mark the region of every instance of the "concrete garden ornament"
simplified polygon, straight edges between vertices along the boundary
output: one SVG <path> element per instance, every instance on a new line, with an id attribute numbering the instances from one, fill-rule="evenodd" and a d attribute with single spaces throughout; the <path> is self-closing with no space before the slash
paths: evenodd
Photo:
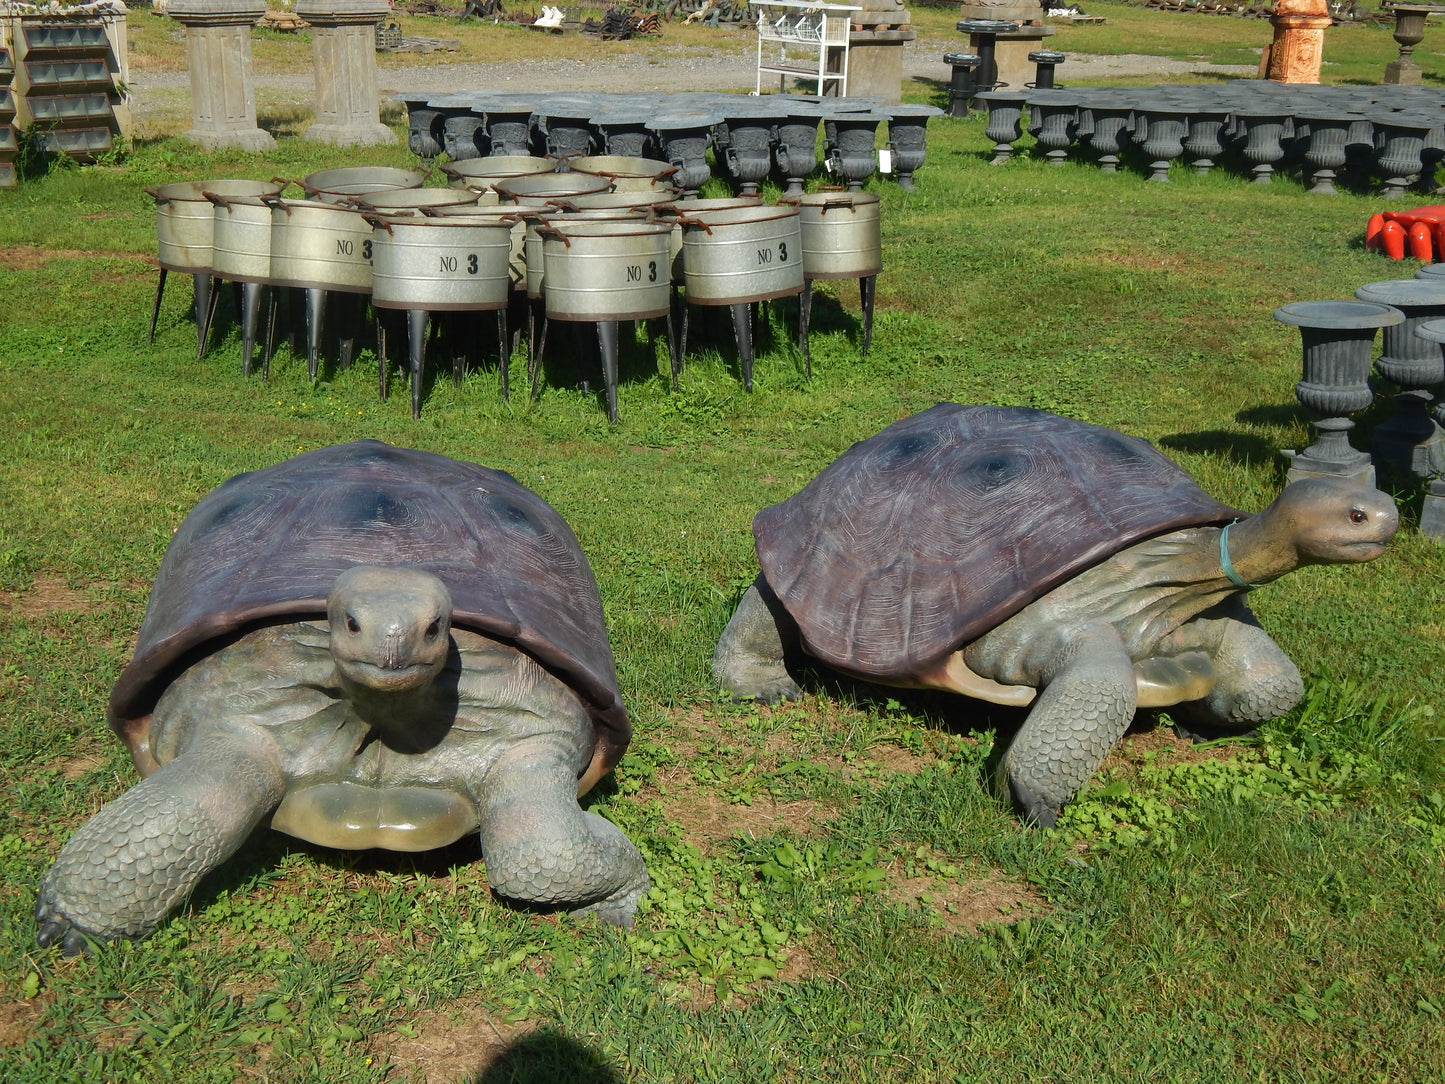
<path id="1" fill-rule="evenodd" d="M 90 939 L 141 938 L 152 931 L 261 824 L 330 847 L 425 851 L 478 832 L 490 884 L 505 900 L 588 913 L 626 926 L 649 882 L 640 854 L 614 825 L 579 808 L 578 799 L 618 762 L 630 738 L 595 582 L 575 536 L 552 508 L 505 473 L 423 452 L 364 441 L 315 451 L 230 480 L 203 498 L 177 531 L 162 562 L 134 654 L 112 691 L 108 715 L 144 778 L 76 832 L 42 882 L 37 907 L 39 941 L 77 953 Z"/>
<path id="2" fill-rule="evenodd" d="M 1034 410 L 944 403 L 897 423 L 854 446 L 793 497 L 758 513 L 753 527 L 761 570 L 716 646 L 714 677 L 735 696 L 771 701 L 800 695 L 790 669 L 798 650 L 841 672 L 889 685 L 939 689 L 1030 710 L 998 769 L 1024 817 L 1047 826 L 1121 738 L 1137 708 L 1167 707 L 1181 721 L 1242 729 L 1288 711 L 1303 693 L 1298 669 L 1253 619 L 1244 594 L 1305 564 L 1367 561 L 1379 556 L 1398 525 L 1392 499 L 1356 482 L 1314 479 L 1292 483 L 1261 513 L 1249 517 L 1215 500 L 1145 440 Z"/>

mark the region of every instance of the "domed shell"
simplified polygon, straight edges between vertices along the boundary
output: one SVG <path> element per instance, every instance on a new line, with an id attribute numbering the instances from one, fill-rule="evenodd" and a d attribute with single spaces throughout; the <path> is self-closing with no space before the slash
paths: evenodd
<path id="1" fill-rule="evenodd" d="M 630 740 L 630 721 L 621 700 L 596 582 L 575 536 L 555 510 L 507 473 L 436 454 L 366 440 L 305 453 L 274 466 L 233 477 L 203 497 L 177 530 L 161 563 L 132 659 L 113 687 L 108 708 L 112 726 L 132 748 L 148 727 L 150 713 L 166 686 L 183 668 L 253 626 L 325 616 L 327 594 L 336 575 L 358 564 L 422 567 L 440 577 L 453 597 L 455 625 L 513 644 L 577 691 L 589 708 L 598 742 L 593 764 L 615 765 Z"/>
<path id="2" fill-rule="evenodd" d="M 940 403 L 854 445 L 792 498 L 758 512 L 753 523 L 757 552 L 764 577 L 798 625 L 807 651 L 827 664 L 863 676 L 895 679 L 927 670 L 1075 574 L 1139 540 L 1184 527 L 1233 521 L 1244 514 L 1213 499 L 1148 441 L 1033 409 Z"/>

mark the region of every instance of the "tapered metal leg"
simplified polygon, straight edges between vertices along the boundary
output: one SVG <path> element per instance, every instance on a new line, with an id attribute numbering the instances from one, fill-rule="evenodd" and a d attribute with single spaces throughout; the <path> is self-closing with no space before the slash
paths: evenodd
<path id="1" fill-rule="evenodd" d="M 378 363 L 379 397 L 381 401 L 385 402 L 387 397 L 387 387 L 388 367 L 386 322 L 388 315 L 378 311 L 376 329 L 376 351 Z"/>
<path id="2" fill-rule="evenodd" d="M 413 418 L 419 418 L 421 409 L 423 372 L 428 322 L 428 314 L 426 310 L 413 309 L 407 311 L 409 359 Z"/>
<path id="3" fill-rule="evenodd" d="M 541 330 L 537 337 L 537 345 L 535 356 L 531 362 L 531 397 L 533 401 L 537 398 L 540 376 L 546 345 L 549 327 L 549 322 L 544 314 L 541 321 Z"/>
<path id="4" fill-rule="evenodd" d="M 257 331 L 259 313 L 264 286 L 259 283 L 241 283 L 241 323 L 243 366 L 243 377 L 249 377 L 251 371 L 253 354 Z"/>
<path id="5" fill-rule="evenodd" d="M 799 346 L 802 352 L 805 364 L 805 378 L 811 381 L 810 336 L 810 328 L 813 293 L 813 284 L 811 279 L 805 279 L 804 287 L 799 299 Z"/>
<path id="6" fill-rule="evenodd" d="M 307 351 L 309 380 L 314 384 L 318 378 L 319 366 L 319 354 L 326 295 L 324 290 L 317 288 L 306 288 Z"/>
<path id="7" fill-rule="evenodd" d="M 153 342 L 168 273 L 166 268 L 162 267 L 159 274 L 159 279 L 152 312 L 147 340 L 148 344 Z"/>
<path id="8" fill-rule="evenodd" d="M 269 368 L 274 349 L 276 330 L 283 298 L 285 294 L 285 287 L 270 287 L 267 292 L 269 301 L 265 340 L 263 350 L 263 380 L 269 380 Z"/>
<path id="9" fill-rule="evenodd" d="M 216 291 L 213 290 L 212 278 L 209 272 L 193 272 L 194 296 L 193 307 L 198 329 L 197 360 L 204 356 L 211 324 L 214 316 Z"/>
<path id="10" fill-rule="evenodd" d="M 876 276 L 868 276 L 860 279 L 860 291 L 863 313 L 863 339 L 862 356 L 866 358 L 871 344 L 876 283 Z"/>
<path id="11" fill-rule="evenodd" d="M 618 420 L 617 392 L 618 372 L 618 321 L 602 321 L 596 324 L 604 380 L 607 414 L 609 423 L 615 424 Z"/>
<path id="12" fill-rule="evenodd" d="M 681 347 L 672 311 L 669 309 L 666 318 L 666 332 L 668 345 L 671 374 L 671 388 L 675 394 L 679 389 L 679 379 L 682 368 L 682 360 Z"/>
<path id="13" fill-rule="evenodd" d="M 503 400 L 509 402 L 509 363 L 510 359 L 507 313 L 505 309 L 496 310 L 501 388 Z"/>
<path id="14" fill-rule="evenodd" d="M 734 332 L 739 358 L 739 363 L 746 393 L 751 393 L 753 389 L 753 374 L 754 358 L 752 328 L 752 306 L 749 301 L 730 305 Z"/>

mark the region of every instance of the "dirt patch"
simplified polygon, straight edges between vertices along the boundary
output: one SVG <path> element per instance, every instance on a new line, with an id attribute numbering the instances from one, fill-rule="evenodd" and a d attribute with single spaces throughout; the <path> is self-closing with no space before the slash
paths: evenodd
<path id="1" fill-rule="evenodd" d="M 974 933 L 987 924 L 1010 924 L 1022 918 L 1045 913 L 1049 908 L 1046 900 L 1035 888 L 1023 881 L 1001 877 L 987 877 L 964 881 L 928 876 L 890 876 L 885 890 L 889 898 L 911 909 L 924 911 L 948 931 Z"/>
<path id="2" fill-rule="evenodd" d="M 423 1014 L 413 1022 L 414 1038 L 392 1032 L 372 1036 L 366 1044 L 368 1053 L 391 1063 L 401 1080 L 423 1081 L 427 1084 L 450 1084 L 481 1079 L 484 1073 L 503 1059 L 511 1048 L 536 1029 L 533 1023 L 509 1024 L 476 1007 L 470 1010 Z"/>
<path id="3" fill-rule="evenodd" d="M 22 244 L 0 249 L 0 268 L 12 271 L 38 270 L 55 259 L 91 259 L 111 256 L 115 254 L 95 251 L 48 248 L 36 245 Z"/>
<path id="4" fill-rule="evenodd" d="M 70 587 L 57 577 L 36 577 L 30 590 L 17 593 L 0 595 L 0 608 L 11 610 L 23 617 L 36 618 L 60 612 L 83 614 L 94 612 L 95 607 L 86 591 Z M 0 265 L 4 264 L 6 254 L 0 252 Z"/>
<path id="5" fill-rule="evenodd" d="M 31 1001 L 6 1001 L 0 1001 L 0 1048 L 9 1048 L 21 1045 L 29 1038 L 34 1025 L 41 1015 L 42 1007 Z"/>
<path id="6" fill-rule="evenodd" d="M 1098 779 L 1115 772 L 1129 776 L 1146 764 L 1197 763 L 1210 760 L 1226 760 L 1238 756 L 1242 747 L 1233 743 L 1199 745 L 1177 736 L 1169 726 L 1148 719 L 1137 721 L 1121 741 L 1111 750 L 1093 778 Z"/>
<path id="7" fill-rule="evenodd" d="M 834 811 L 821 801 L 777 801 L 766 795 L 755 796 L 749 805 L 734 803 L 702 787 L 689 783 L 682 783 L 657 796 L 669 821 L 680 825 L 686 838 L 695 844 L 705 856 L 715 853 L 717 847 L 733 837 L 757 838 L 770 836 L 785 828 L 802 835 L 816 834 L 822 821 Z"/>

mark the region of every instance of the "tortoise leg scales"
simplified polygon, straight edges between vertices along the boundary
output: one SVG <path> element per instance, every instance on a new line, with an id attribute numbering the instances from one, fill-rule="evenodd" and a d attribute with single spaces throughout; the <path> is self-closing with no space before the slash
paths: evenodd
<path id="1" fill-rule="evenodd" d="M 1085 783 L 1126 730 L 1136 708 L 1135 677 L 1131 659 L 1114 631 L 1106 626 L 1089 630 L 1064 651 L 1043 684 L 1035 704 L 998 766 L 999 782 L 1008 789 L 1025 818 L 1047 828 L 1055 823 L 1059 808 Z"/>
<path id="2" fill-rule="evenodd" d="M 781 699 L 796 700 L 802 695 L 799 687 L 790 675 L 785 662 L 787 654 L 798 638 L 796 627 L 766 582 L 760 575 L 748 589 L 717 644 L 712 664 L 714 680 L 735 698 L 771 703 Z"/>
<path id="3" fill-rule="evenodd" d="M 270 758 L 214 748 L 178 757 L 101 809 L 66 845 L 40 885 L 36 910 L 39 944 L 59 944 L 66 956 L 86 951 L 90 942 L 144 937 L 158 927 L 205 875 L 232 855 L 280 800 L 284 785 L 280 767 Z"/>
<path id="4" fill-rule="evenodd" d="M 651 885 L 640 853 L 616 826 L 596 814 L 583 811 L 576 802 L 577 774 L 560 758 L 543 749 L 519 747 L 497 764 L 487 777 L 480 840 L 489 882 L 498 895 L 517 902 L 566 909 L 575 914 L 591 914 L 618 926 L 631 926 L 638 901 Z"/>

